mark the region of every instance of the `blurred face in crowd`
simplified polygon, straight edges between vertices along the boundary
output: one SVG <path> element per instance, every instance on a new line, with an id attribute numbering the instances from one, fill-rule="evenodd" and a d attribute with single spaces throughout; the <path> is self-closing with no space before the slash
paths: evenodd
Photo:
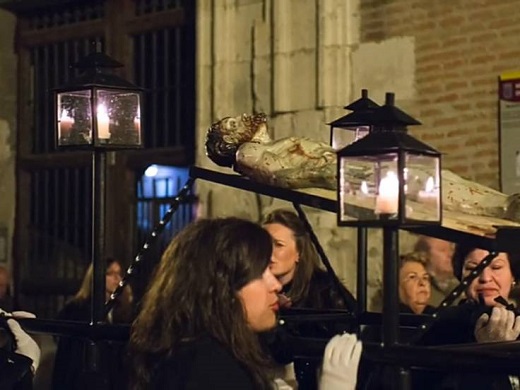
<path id="1" fill-rule="evenodd" d="M 422 263 L 415 261 L 405 261 L 401 267 L 399 274 L 399 295 L 401 302 L 410 307 L 415 314 L 421 314 L 428 303 L 430 297 L 431 291 L 430 276 Z"/>
<path id="2" fill-rule="evenodd" d="M 262 332 L 274 328 L 276 324 L 276 313 L 279 307 L 278 300 L 278 293 L 281 289 L 281 284 L 268 267 L 264 272 L 261 277 L 251 281 L 239 290 L 238 294 L 244 307 L 246 314 L 246 318 L 249 325 L 255 332 Z"/>
<path id="3" fill-rule="evenodd" d="M 271 272 L 276 276 L 283 285 L 287 284 L 293 279 L 297 264 L 299 261 L 299 253 L 293 231 L 282 224 L 276 223 L 264 224 L 264 228 L 269 232 L 273 239 L 273 254 L 271 259 L 270 268 Z"/>
<path id="4" fill-rule="evenodd" d="M 122 275 L 122 271 L 121 267 L 118 262 L 114 261 L 110 265 L 107 269 L 106 274 L 106 293 L 109 294 L 113 292 L 122 278 L 121 273 Z"/>
<path id="5" fill-rule="evenodd" d="M 506 253 L 499 253 L 497 257 L 484 269 L 480 276 L 473 280 L 466 291 L 467 297 L 475 301 L 479 301 L 479 295 L 481 295 L 486 305 L 489 306 L 501 305 L 493 300 L 499 296 L 508 299 L 514 280 L 508 257 Z M 468 276 L 489 253 L 487 250 L 475 249 L 466 258 L 464 263 L 462 275 L 464 277 Z"/>
<path id="6" fill-rule="evenodd" d="M 454 246 L 451 242 L 431 237 L 426 237 L 425 240 L 427 241 L 429 248 L 429 252 L 428 252 L 431 270 L 435 275 L 443 276 L 444 275 L 453 275 L 453 268 L 451 259 L 454 253 Z"/>

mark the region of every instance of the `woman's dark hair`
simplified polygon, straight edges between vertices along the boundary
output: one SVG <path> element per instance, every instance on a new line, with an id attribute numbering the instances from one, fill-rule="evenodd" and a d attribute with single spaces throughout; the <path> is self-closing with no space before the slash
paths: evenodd
<path id="1" fill-rule="evenodd" d="M 464 264 L 466 259 L 474 250 L 479 249 L 473 246 L 465 244 L 458 244 L 455 249 L 454 254 L 452 258 L 452 262 L 454 274 L 458 280 L 462 279 Z M 506 252 L 510 265 L 511 272 L 515 280 L 518 280 L 520 277 L 520 253 Z"/>
<path id="2" fill-rule="evenodd" d="M 268 373 L 270 365 L 259 344 L 257 336 L 247 323 L 244 309 L 237 293 L 247 283 L 262 276 L 269 263 L 272 252 L 272 241 L 268 233 L 255 223 L 236 218 L 202 219 L 187 226 L 173 239 L 165 251 L 149 285 L 149 289 L 143 299 L 142 308 L 132 327 L 129 345 L 133 367 L 132 389 L 150 389 L 153 372 L 160 359 L 175 352 L 181 340 L 194 339 L 207 335 L 216 339 L 251 373 L 259 388 L 270 387 Z"/>
<path id="3" fill-rule="evenodd" d="M 320 269 L 320 260 L 315 248 L 302 221 L 297 214 L 290 210 L 282 209 L 276 209 L 265 217 L 263 224 L 279 224 L 284 226 L 292 231 L 296 243 L 296 247 L 299 254 L 299 261 L 297 264 L 290 290 L 288 292 L 288 297 L 297 304 L 300 300 L 305 299 L 308 293 L 311 279 L 315 271 Z"/>

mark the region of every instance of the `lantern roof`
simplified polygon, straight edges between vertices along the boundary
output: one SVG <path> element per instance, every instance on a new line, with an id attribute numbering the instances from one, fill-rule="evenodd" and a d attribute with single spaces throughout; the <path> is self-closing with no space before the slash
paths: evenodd
<path id="1" fill-rule="evenodd" d="M 372 125 L 374 111 L 380 107 L 377 103 L 368 98 L 368 89 L 362 89 L 362 94 L 361 98 L 344 107 L 346 109 L 354 111 L 327 124 L 335 127 L 348 126 L 356 126 L 365 125 L 369 126 Z"/>
<path id="2" fill-rule="evenodd" d="M 403 131 L 379 131 L 377 132 L 372 132 L 355 142 L 338 151 L 338 156 L 364 156 L 362 155 L 372 156 L 389 153 L 394 153 L 402 151 L 433 156 L 441 156 L 440 152 Z"/>
<path id="3" fill-rule="evenodd" d="M 381 129 L 406 130 L 406 126 L 415 125 L 420 125 L 421 122 L 412 117 L 397 107 L 395 105 L 395 94 L 388 92 L 385 98 L 385 104 L 374 111 L 373 117 L 374 131 L 380 130 Z"/>
<path id="4" fill-rule="evenodd" d="M 99 88 L 139 90 L 143 89 L 130 82 L 112 73 L 110 70 L 124 66 L 122 64 L 103 53 L 99 52 L 92 52 L 73 66 L 84 71 L 84 72 L 58 89 L 68 90 L 90 88 L 96 87 Z"/>
<path id="5" fill-rule="evenodd" d="M 361 89 L 362 97 L 355 101 L 344 107 L 344 108 L 352 111 L 367 110 L 374 109 L 379 107 L 381 106 L 369 98 L 368 97 L 368 90 L 366 89 Z"/>

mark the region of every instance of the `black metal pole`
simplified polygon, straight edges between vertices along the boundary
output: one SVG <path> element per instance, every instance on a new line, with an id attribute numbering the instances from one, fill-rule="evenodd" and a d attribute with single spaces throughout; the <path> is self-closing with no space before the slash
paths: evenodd
<path id="1" fill-rule="evenodd" d="M 397 289 L 398 283 L 398 232 L 396 228 L 392 227 L 383 227 L 383 305 L 382 320 L 383 330 L 382 339 L 385 346 L 392 346 L 398 342 L 399 320 L 399 309 Z"/>
<path id="2" fill-rule="evenodd" d="M 383 346 L 391 348 L 399 343 L 399 299 L 398 295 L 399 273 L 399 256 L 398 229 L 394 227 L 383 227 L 383 294 L 382 333 Z M 411 389 L 411 381 L 409 369 L 403 367 L 391 366 L 392 380 L 392 389 L 405 390 Z"/>
<path id="3" fill-rule="evenodd" d="M 359 227 L 357 230 L 357 298 L 358 314 L 366 313 L 367 308 L 366 290 L 367 284 L 367 227 Z"/>
<path id="4" fill-rule="evenodd" d="M 90 327 L 96 327 L 99 323 L 104 322 L 105 281 L 106 266 L 103 261 L 105 248 L 105 203 L 106 181 L 106 151 L 95 149 L 93 153 L 92 180 L 92 263 L 93 269 L 91 303 L 91 308 Z M 85 363 L 82 381 L 87 384 L 88 388 L 94 388 L 102 390 L 108 389 L 108 378 L 103 373 L 100 365 L 101 361 L 100 341 L 88 340 L 85 351 L 84 359 Z"/>
<path id="5" fill-rule="evenodd" d="M 95 325 L 104 320 L 105 284 L 105 279 L 106 267 L 103 261 L 105 246 L 105 209 L 106 175 L 106 152 L 103 150 L 95 150 L 93 155 L 92 194 L 92 255 L 93 273 L 91 305 L 91 325 Z"/>

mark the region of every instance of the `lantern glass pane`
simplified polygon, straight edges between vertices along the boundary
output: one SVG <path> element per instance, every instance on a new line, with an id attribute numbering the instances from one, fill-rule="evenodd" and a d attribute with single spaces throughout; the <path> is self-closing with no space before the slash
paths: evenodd
<path id="1" fill-rule="evenodd" d="M 408 153 L 405 159 L 406 186 L 405 188 L 406 208 L 405 206 L 406 219 L 410 220 L 427 221 L 440 221 L 441 217 L 440 167 L 440 157 L 436 156 L 412 154 Z"/>
<path id="2" fill-rule="evenodd" d="M 91 93 L 91 89 L 82 90 L 61 92 L 57 94 L 57 138 L 57 142 L 59 146 L 72 145 L 87 145 L 92 143 L 92 130 Z"/>
<path id="3" fill-rule="evenodd" d="M 96 114 L 97 136 L 96 143 L 103 145 L 119 145 L 138 146 L 142 144 L 141 130 L 140 99 L 140 93 L 135 91 L 126 91 L 116 90 L 100 89 L 96 91 L 97 101 Z"/>
<path id="4" fill-rule="evenodd" d="M 340 156 L 340 190 L 339 188 L 341 221 L 356 219 L 362 221 L 390 220 L 398 218 L 399 193 L 398 158 L 397 152 L 374 156 Z"/>
<path id="5" fill-rule="evenodd" d="M 368 126 L 361 126 L 355 127 L 331 127 L 331 145 L 335 150 L 339 150 L 356 141 L 362 138 L 369 133 L 370 127 Z"/>

